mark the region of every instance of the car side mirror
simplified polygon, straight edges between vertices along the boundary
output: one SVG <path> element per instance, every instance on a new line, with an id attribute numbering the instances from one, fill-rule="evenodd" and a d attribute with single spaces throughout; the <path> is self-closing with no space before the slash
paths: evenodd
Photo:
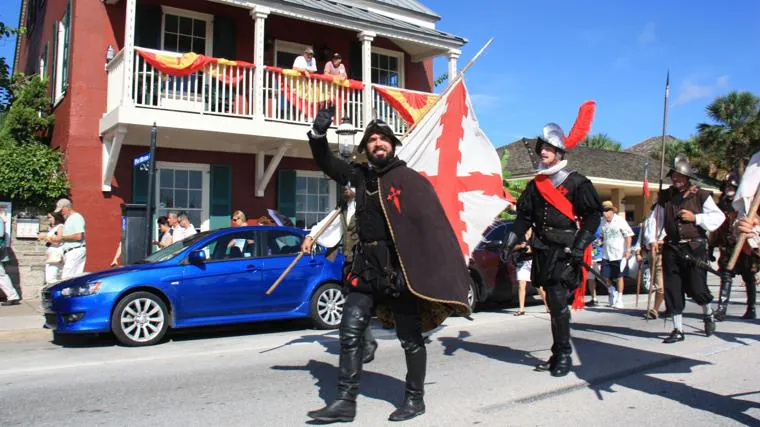
<path id="1" fill-rule="evenodd" d="M 191 251 L 188 257 L 188 261 L 192 264 L 200 264 L 206 261 L 206 255 L 205 251 L 201 250 L 193 250 L 195 251 Z"/>

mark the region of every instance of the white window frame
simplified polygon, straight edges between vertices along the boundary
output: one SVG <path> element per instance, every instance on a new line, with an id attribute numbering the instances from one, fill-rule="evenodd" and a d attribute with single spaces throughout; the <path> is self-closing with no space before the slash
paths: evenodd
<path id="1" fill-rule="evenodd" d="M 287 69 L 291 68 L 293 64 L 277 64 L 277 52 L 284 52 L 299 55 L 303 55 L 305 49 L 312 46 L 295 42 L 287 41 L 283 40 L 275 39 L 274 44 L 274 67 L 287 68 Z"/>
<path id="2" fill-rule="evenodd" d="M 205 56 L 213 56 L 213 32 L 214 16 L 210 14 L 162 5 L 161 34 L 161 49 L 165 50 L 164 46 L 165 28 L 165 19 L 167 14 L 183 17 L 206 21 L 206 45 L 205 47 L 206 51 Z"/>
<path id="3" fill-rule="evenodd" d="M 156 161 L 156 178 L 154 184 L 154 205 L 158 211 L 160 196 L 160 181 L 158 178 L 160 169 L 169 169 L 194 171 L 198 171 L 202 172 L 202 194 L 201 225 L 193 224 L 203 231 L 210 230 L 210 164 L 185 163 Z M 182 208 L 174 208 L 170 210 L 177 210 Z"/>
<path id="4" fill-rule="evenodd" d="M 65 34 L 65 27 L 62 21 L 58 21 L 58 43 L 56 43 L 56 62 L 54 65 L 56 69 L 56 73 L 54 97 L 54 106 L 58 105 L 62 100 L 65 94 L 63 90 L 63 61 Z"/>
<path id="5" fill-rule="evenodd" d="M 374 53 L 397 58 L 399 66 L 399 71 L 398 69 L 400 83 L 399 88 L 405 88 L 405 56 L 404 52 L 400 51 L 393 50 L 372 46 L 371 49 L 371 53 Z M 370 74 L 372 67 L 370 63 Z M 371 74 L 370 77 L 371 80 Z"/>
<path id="6" fill-rule="evenodd" d="M 296 178 L 302 177 L 303 178 L 323 178 L 328 180 L 329 184 L 329 190 L 328 207 L 336 206 L 337 202 L 337 188 L 330 179 L 327 175 L 320 171 L 302 170 L 296 170 Z M 299 195 L 297 193 L 293 195 L 296 197 Z"/>

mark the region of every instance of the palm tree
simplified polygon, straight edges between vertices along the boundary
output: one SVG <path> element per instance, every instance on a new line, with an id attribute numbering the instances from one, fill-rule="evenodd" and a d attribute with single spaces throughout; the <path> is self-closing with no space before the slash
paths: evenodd
<path id="1" fill-rule="evenodd" d="M 665 168 L 671 167 L 676 156 L 681 154 L 686 156 L 691 164 L 697 171 L 701 175 L 715 178 L 722 173 L 725 174 L 726 170 L 721 168 L 716 164 L 716 160 L 719 156 L 715 153 L 706 151 L 699 145 L 697 136 L 691 136 L 688 140 L 684 141 L 676 139 L 667 140 L 665 147 Z M 661 153 L 661 148 L 657 147 L 649 154 L 653 158 L 659 160 Z"/>
<path id="2" fill-rule="evenodd" d="M 760 150 L 760 98 L 749 92 L 735 92 L 719 97 L 706 107 L 707 114 L 715 124 L 701 123 L 697 126 L 698 132 L 697 141 L 704 150 L 716 154 L 716 165 L 722 169 L 729 170 L 736 169 L 742 174 L 747 162 L 753 153 Z"/>
<path id="3" fill-rule="evenodd" d="M 598 133 L 587 137 L 580 143 L 590 148 L 612 151 L 621 151 L 621 144 L 606 134 L 602 133 Z"/>

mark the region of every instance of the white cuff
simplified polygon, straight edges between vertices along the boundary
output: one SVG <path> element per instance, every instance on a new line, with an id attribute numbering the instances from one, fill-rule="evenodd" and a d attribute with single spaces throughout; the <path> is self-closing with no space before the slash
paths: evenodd
<path id="1" fill-rule="evenodd" d="M 312 127 L 308 132 L 307 135 L 312 138 L 317 139 L 322 138 L 326 136 L 326 132 L 325 134 L 320 134 L 316 132 Z"/>

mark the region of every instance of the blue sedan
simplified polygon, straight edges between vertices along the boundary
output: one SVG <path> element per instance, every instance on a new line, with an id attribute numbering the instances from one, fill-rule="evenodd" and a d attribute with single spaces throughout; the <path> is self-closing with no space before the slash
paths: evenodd
<path id="1" fill-rule="evenodd" d="M 46 325 L 59 334 L 112 332 L 121 343 L 130 346 L 143 346 L 158 343 L 170 328 L 178 328 L 296 318 L 311 318 L 318 329 L 337 328 L 341 320 L 344 298 L 340 288 L 343 260 L 341 254 L 330 260 L 323 248 L 318 247 L 313 254 L 303 256 L 275 291 L 269 297 L 265 293 L 298 254 L 306 232 L 295 228 L 271 226 L 256 226 L 223 229 L 201 233 L 162 249 L 134 265 L 85 275 L 55 284 L 44 289 L 42 296 Z"/>

